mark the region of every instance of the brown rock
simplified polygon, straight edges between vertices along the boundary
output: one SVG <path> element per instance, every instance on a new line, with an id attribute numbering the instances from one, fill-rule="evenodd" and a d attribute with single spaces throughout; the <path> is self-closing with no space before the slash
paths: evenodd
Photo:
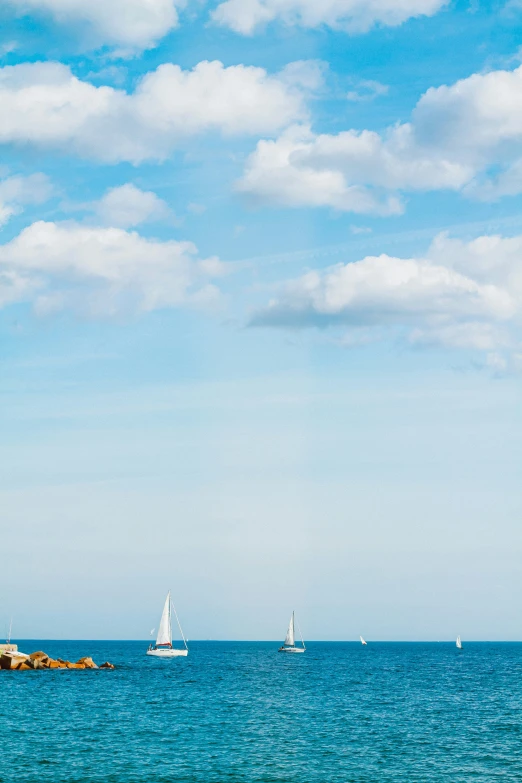
<path id="1" fill-rule="evenodd" d="M 28 658 L 25 654 L 16 652 L 11 652 L 5 653 L 0 657 L 0 669 L 18 669 L 20 663 L 27 662 Z"/>
<path id="2" fill-rule="evenodd" d="M 4 670 L 8 670 L 12 668 L 12 664 L 13 660 L 12 656 L 5 654 L 3 654 L 0 658 L 0 669 Z"/>
<path id="3" fill-rule="evenodd" d="M 31 670 L 33 667 L 29 665 L 24 661 L 23 661 L 17 665 L 16 668 L 18 670 Z"/>
<path id="4" fill-rule="evenodd" d="M 21 659 L 5 652 L 0 658 L 0 669 L 7 670 L 13 669 L 17 668 L 17 666 L 21 661 Z"/>
<path id="5" fill-rule="evenodd" d="M 51 659 L 48 657 L 44 658 L 37 658 L 32 660 L 32 665 L 34 669 L 46 669 L 50 668 Z M 31 661 L 29 658 L 28 661 L 29 665 L 31 665 Z"/>
<path id="6" fill-rule="evenodd" d="M 66 666 L 65 662 L 61 662 L 60 660 L 51 660 L 49 666 L 49 668 L 54 669 L 61 669 L 66 668 Z"/>
<path id="7" fill-rule="evenodd" d="M 98 668 L 103 669 L 114 669 L 115 667 L 114 665 L 108 662 L 105 662 Z"/>
<path id="8" fill-rule="evenodd" d="M 34 662 L 34 663 L 38 662 L 39 665 L 35 666 L 35 668 L 48 668 L 51 659 L 47 654 L 41 651 L 37 651 L 30 654 L 28 658 Z"/>
<path id="9" fill-rule="evenodd" d="M 91 657 L 82 657 L 76 662 L 79 664 L 84 664 L 85 668 L 96 669 L 98 668 Z"/>

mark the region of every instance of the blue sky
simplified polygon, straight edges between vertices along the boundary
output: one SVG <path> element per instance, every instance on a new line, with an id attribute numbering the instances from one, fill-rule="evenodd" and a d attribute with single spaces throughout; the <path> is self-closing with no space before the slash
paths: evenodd
<path id="1" fill-rule="evenodd" d="M 21 638 L 142 638 L 154 624 L 167 588 L 172 589 L 189 638 L 279 638 L 294 607 L 307 638 L 437 639 L 441 638 L 520 639 L 520 401 L 522 282 L 522 5 L 516 2 L 417 0 L 331 0 L 153 1 L 7 0 L 0 9 L 0 354 L 1 613 Z"/>

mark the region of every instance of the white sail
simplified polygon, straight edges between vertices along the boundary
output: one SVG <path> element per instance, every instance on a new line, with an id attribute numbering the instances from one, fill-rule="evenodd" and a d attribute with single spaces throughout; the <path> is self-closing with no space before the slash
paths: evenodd
<path id="1" fill-rule="evenodd" d="M 462 647 L 461 640 L 460 636 L 458 636 L 456 641 L 456 645 L 458 649 L 461 649 Z"/>
<path id="2" fill-rule="evenodd" d="M 171 624 L 170 590 L 167 595 L 158 630 L 156 641 L 156 645 L 171 645 L 172 641 Z"/>
<path id="3" fill-rule="evenodd" d="M 362 636 L 360 636 L 360 640 L 362 645 L 367 645 L 367 643 Z"/>
<path id="4" fill-rule="evenodd" d="M 294 613 L 292 613 L 289 624 L 284 644 L 287 646 L 291 646 L 293 647 L 295 643 L 294 638 Z"/>

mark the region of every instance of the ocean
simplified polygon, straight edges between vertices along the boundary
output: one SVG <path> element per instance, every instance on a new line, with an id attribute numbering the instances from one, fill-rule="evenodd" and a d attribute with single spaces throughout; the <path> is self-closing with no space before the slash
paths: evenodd
<path id="1" fill-rule="evenodd" d="M 341 783 L 447 783 L 522 782 L 522 643 L 467 643 L 459 653 L 454 643 L 369 643 L 365 649 L 358 643 L 311 642 L 303 656 L 277 654 L 278 642 L 192 642 L 188 659 L 160 660 L 144 656 L 148 642 L 33 641 L 18 643 L 22 651 L 44 650 L 52 656 L 73 659 L 90 654 L 98 664 L 108 659 L 118 667 L 113 671 L 72 671 L 0 672 L 1 715 L 0 728 L 0 782 L 10 783 L 270 783 L 294 781 Z"/>

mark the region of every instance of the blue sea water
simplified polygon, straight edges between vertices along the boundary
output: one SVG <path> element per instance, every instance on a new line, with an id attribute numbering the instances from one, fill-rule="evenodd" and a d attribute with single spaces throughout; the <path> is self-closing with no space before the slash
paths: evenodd
<path id="1" fill-rule="evenodd" d="M 522 781 L 522 643 L 468 643 L 460 653 L 452 643 L 374 643 L 365 648 L 356 643 L 310 643 L 304 656 L 278 655 L 277 643 L 193 642 L 188 658 L 164 661 L 144 656 L 146 642 L 21 642 L 21 650 L 43 649 L 52 656 L 72 659 L 91 654 L 98 663 L 108 659 L 117 666 L 115 671 L 70 671 L 0 672 L 0 783 L 175 783 L 277 783 L 281 781 L 359 783 L 409 781 L 413 783 Z"/>

